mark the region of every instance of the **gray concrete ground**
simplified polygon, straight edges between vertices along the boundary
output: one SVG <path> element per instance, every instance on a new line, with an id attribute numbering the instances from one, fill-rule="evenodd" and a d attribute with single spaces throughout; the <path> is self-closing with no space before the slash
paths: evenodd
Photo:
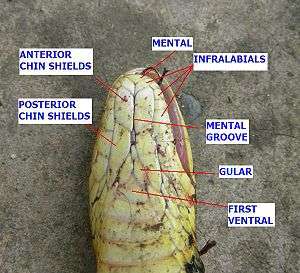
<path id="1" fill-rule="evenodd" d="M 202 176 L 197 178 L 199 199 L 221 202 L 276 202 L 276 228 L 226 228 L 226 212 L 220 209 L 198 206 L 198 229 L 199 245 L 203 245 L 207 239 L 215 239 L 219 244 L 203 258 L 208 273 L 269 273 L 299 272 L 299 213 L 298 159 L 299 135 L 297 130 L 296 101 L 299 90 L 299 7 L 295 0 L 258 0 L 250 1 L 238 0 L 224 1 L 218 0 L 188 1 L 172 0 L 82 1 L 0 0 L 1 25 L 0 54 L 0 126 L 1 130 L 0 159 L 0 273 L 94 273 L 95 263 L 91 247 L 88 219 L 86 178 L 94 136 L 81 125 L 17 125 L 17 99 L 21 97 L 92 97 L 94 104 L 94 120 L 98 118 L 106 93 L 87 76 L 18 76 L 18 51 L 20 47 L 94 47 L 95 73 L 111 82 L 121 73 L 133 68 L 151 64 L 163 54 L 151 52 L 150 43 L 151 36 L 193 36 L 195 52 L 268 52 L 270 56 L 269 72 L 193 72 L 180 100 L 188 123 L 204 124 L 205 118 L 225 118 L 232 116 L 250 119 L 251 145 L 205 145 L 204 130 L 190 130 L 195 161 L 195 170 L 216 170 L 219 164 L 253 164 L 255 169 L 255 178 L 250 180 L 220 180 L 215 177 Z M 183 65 L 191 62 L 190 53 L 177 53 L 173 65 Z"/>

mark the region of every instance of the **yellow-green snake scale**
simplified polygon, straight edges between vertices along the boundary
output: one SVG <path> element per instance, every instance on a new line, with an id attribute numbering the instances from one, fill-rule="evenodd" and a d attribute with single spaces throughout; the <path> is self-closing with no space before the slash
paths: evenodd
<path id="1" fill-rule="evenodd" d="M 139 121 L 135 119 L 142 119 L 167 123 L 173 123 L 175 118 L 180 123 L 185 124 L 175 99 L 166 114 L 162 115 L 173 93 L 171 89 L 167 88 L 166 94 L 159 95 L 162 89 L 153 78 L 150 73 L 146 76 L 141 76 L 143 69 L 136 69 L 128 72 L 118 78 L 113 85 L 114 89 L 124 100 L 110 92 L 99 125 L 102 134 L 113 141 L 116 147 L 107 142 L 104 138 L 97 138 L 93 152 L 89 182 L 89 198 L 91 227 L 93 238 L 93 244 L 97 262 L 97 273 L 166 273 L 203 273 L 204 269 L 196 246 L 195 229 L 195 208 L 187 202 L 172 200 L 144 194 L 138 194 L 132 191 L 146 192 L 181 197 L 194 196 L 195 192 L 194 183 L 194 177 L 185 173 L 165 173 L 158 171 L 144 171 L 145 168 L 156 170 L 192 170 L 192 158 L 188 135 L 186 129 L 182 127 L 176 131 L 170 125 Z"/>

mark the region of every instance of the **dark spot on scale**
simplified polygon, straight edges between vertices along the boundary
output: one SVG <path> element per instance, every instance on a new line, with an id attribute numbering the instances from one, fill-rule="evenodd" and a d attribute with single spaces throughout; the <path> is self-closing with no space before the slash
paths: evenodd
<path id="1" fill-rule="evenodd" d="M 197 259 L 196 259 L 194 255 L 193 255 L 190 262 L 185 264 L 185 269 L 186 273 L 203 273 L 205 272 L 203 263 L 202 262 L 199 256 Z"/>
<path id="2" fill-rule="evenodd" d="M 117 187 L 119 184 L 120 179 L 119 174 L 118 174 L 115 180 L 112 185 L 112 187 Z"/>
<path id="3" fill-rule="evenodd" d="M 136 201 L 136 205 L 144 205 L 145 203 L 146 202 L 142 202 L 138 201 L 137 203 Z"/>
<path id="4" fill-rule="evenodd" d="M 94 199 L 95 200 L 90 203 L 92 207 L 93 205 L 94 207 L 94 204 L 101 198 L 98 196 Z"/>
<path id="5" fill-rule="evenodd" d="M 146 231 L 158 231 L 163 225 L 163 223 L 157 223 L 159 224 L 151 225 L 153 226 L 148 225 L 143 229 Z"/>
<path id="6" fill-rule="evenodd" d="M 161 156 L 165 157 L 166 155 L 165 151 L 163 151 L 160 144 L 157 144 L 156 148 L 157 146 L 157 151 Z"/>
<path id="7" fill-rule="evenodd" d="M 194 239 L 192 234 L 189 234 L 188 238 L 188 242 L 189 246 L 192 246 L 194 242 Z"/>

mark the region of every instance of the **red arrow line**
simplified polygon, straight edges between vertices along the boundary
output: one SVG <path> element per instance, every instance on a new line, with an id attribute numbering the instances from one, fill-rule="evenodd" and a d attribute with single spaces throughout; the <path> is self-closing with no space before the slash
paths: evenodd
<path id="1" fill-rule="evenodd" d="M 159 197 L 166 199 L 176 200 L 185 201 L 187 202 L 191 205 L 206 205 L 214 207 L 225 208 L 229 207 L 228 206 L 224 204 L 214 203 L 206 201 L 198 200 L 194 198 L 190 197 L 186 198 L 178 197 L 174 196 L 166 195 L 159 194 L 146 192 L 134 190 L 131 191 L 134 193 L 135 193 L 154 196 Z"/>
<path id="2" fill-rule="evenodd" d="M 155 68 L 159 66 L 165 61 L 172 56 L 175 52 L 176 51 L 173 51 L 167 55 L 162 59 L 155 64 L 151 65 L 150 67 Z M 149 73 L 149 71 L 145 71 L 145 73 L 143 73 L 142 77 L 143 77 Z"/>
<path id="3" fill-rule="evenodd" d="M 180 68 L 176 70 L 167 72 L 164 77 L 166 77 L 175 73 L 177 73 L 184 70 L 188 69 L 190 65 L 187 66 L 182 68 Z M 146 82 L 149 83 L 153 81 L 160 80 L 161 77 L 157 77 L 153 79 L 152 79 Z"/>
<path id="4" fill-rule="evenodd" d="M 194 128 L 199 128 L 198 126 L 194 125 L 190 125 L 176 124 L 164 122 L 155 121 L 151 120 L 143 119 L 135 118 L 134 120 L 145 122 L 153 123 L 158 124 L 162 124 L 178 127 Z"/>
<path id="5" fill-rule="evenodd" d="M 185 75 L 187 75 L 185 74 L 189 72 L 188 71 L 184 71 L 184 72 L 180 74 L 177 78 L 166 87 L 158 94 L 161 95 L 163 93 L 170 87 Z"/>
<path id="6" fill-rule="evenodd" d="M 127 100 L 124 98 L 123 98 L 118 94 L 116 92 L 112 86 L 111 86 L 99 77 L 97 76 L 95 76 L 95 80 L 97 84 L 101 85 L 106 91 L 110 91 L 117 96 L 122 100 L 126 102 Z"/>
<path id="7" fill-rule="evenodd" d="M 97 138 L 99 138 L 99 136 L 100 136 L 113 145 L 116 146 L 116 144 L 115 144 L 109 139 L 101 133 L 100 129 L 90 124 L 86 124 L 85 127 L 91 131 L 96 134 Z"/>
<path id="8" fill-rule="evenodd" d="M 194 172 L 190 172 L 183 170 L 161 170 L 145 168 L 143 168 L 139 170 L 147 172 L 148 171 L 155 171 L 165 173 L 183 173 L 201 175 L 215 175 L 215 173 L 211 172 L 202 171 Z"/>
<path id="9" fill-rule="evenodd" d="M 167 106 L 161 116 L 165 115 L 164 114 L 167 110 L 170 105 L 174 99 L 179 93 L 180 90 L 181 92 L 181 87 L 182 87 L 184 82 L 186 81 L 187 77 L 191 74 L 192 70 L 192 66 L 186 73 L 185 76 L 177 90 L 169 102 Z"/>

